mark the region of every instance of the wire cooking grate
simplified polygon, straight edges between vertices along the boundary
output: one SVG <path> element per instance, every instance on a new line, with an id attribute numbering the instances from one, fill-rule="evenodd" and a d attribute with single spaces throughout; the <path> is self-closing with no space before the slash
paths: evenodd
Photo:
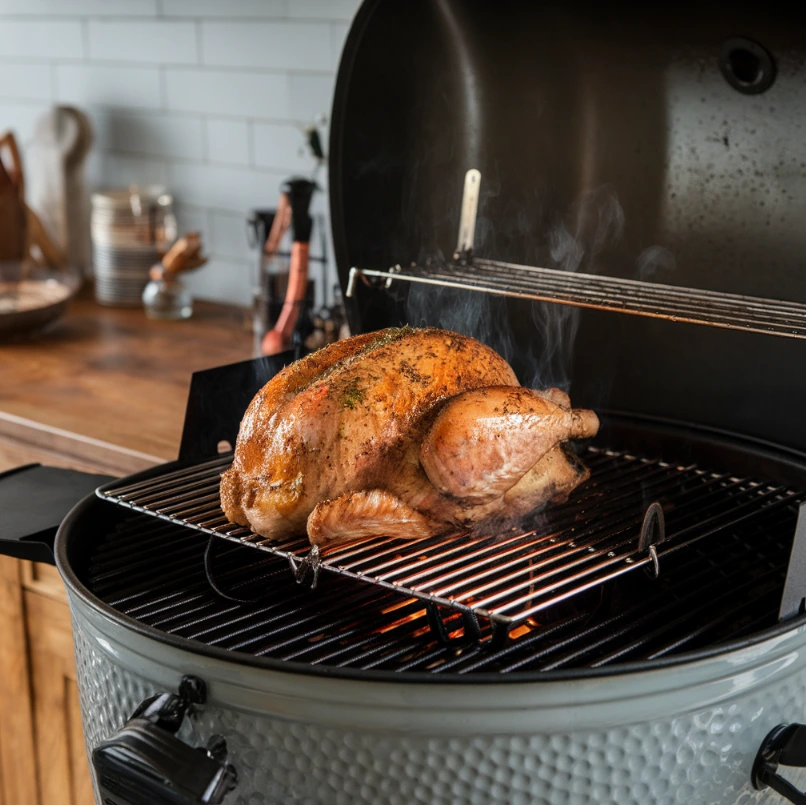
<path id="1" fill-rule="evenodd" d="M 385 270 L 352 267 L 346 296 L 352 297 L 357 277 L 366 282 L 384 282 L 388 288 L 390 283 L 400 281 L 484 292 L 495 295 L 513 297 L 709 326 L 806 340 L 806 303 L 748 296 L 600 275 L 595 275 L 474 258 L 471 262 L 414 266 L 405 270 L 398 266 Z"/>
<path id="2" fill-rule="evenodd" d="M 428 601 L 436 612 L 441 605 L 466 614 L 469 626 L 477 618 L 488 619 L 494 628 L 505 631 L 547 609 L 623 575 L 652 564 L 652 558 L 637 547 L 647 506 L 657 500 L 665 512 L 666 540 L 656 546 L 662 572 L 664 556 L 738 524 L 752 522 L 801 500 L 804 495 L 784 487 L 690 466 L 677 466 L 627 453 L 590 448 L 584 458 L 592 477 L 574 492 L 568 502 L 526 519 L 524 529 L 486 535 L 455 534 L 415 541 L 375 538 L 323 550 L 320 568 Z M 198 465 L 157 473 L 137 483 L 115 482 L 98 489 L 99 496 L 137 511 L 299 562 L 311 548 L 305 537 L 276 542 L 227 521 L 220 508 L 219 478 L 233 460 L 231 454 Z"/>

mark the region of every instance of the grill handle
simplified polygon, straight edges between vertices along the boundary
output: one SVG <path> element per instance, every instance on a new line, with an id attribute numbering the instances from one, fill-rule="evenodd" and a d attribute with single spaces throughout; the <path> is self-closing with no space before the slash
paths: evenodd
<path id="1" fill-rule="evenodd" d="M 223 736 L 213 735 L 204 747 L 192 747 L 175 737 L 189 711 L 206 700 L 206 684 L 197 677 L 184 676 L 177 693 L 161 693 L 151 697 L 140 704 L 124 727 L 92 751 L 92 761 L 102 802 L 112 805 L 218 805 L 237 784 L 237 774 L 234 767 L 226 762 L 227 748 Z"/>
<path id="2" fill-rule="evenodd" d="M 781 795 L 784 799 L 797 805 L 806 805 L 806 792 L 801 792 L 792 784 L 777 773 L 779 765 L 795 767 L 806 767 L 806 724 L 790 724 L 776 726 L 764 739 L 755 758 L 751 774 L 751 779 L 754 787 L 759 790 L 769 787 Z"/>
<path id="3" fill-rule="evenodd" d="M 26 560 L 54 564 L 53 544 L 58 526 L 72 508 L 83 498 L 93 493 L 97 487 L 112 480 L 111 476 L 97 475 L 71 470 L 31 464 L 19 467 L 0 474 L 0 554 Z"/>

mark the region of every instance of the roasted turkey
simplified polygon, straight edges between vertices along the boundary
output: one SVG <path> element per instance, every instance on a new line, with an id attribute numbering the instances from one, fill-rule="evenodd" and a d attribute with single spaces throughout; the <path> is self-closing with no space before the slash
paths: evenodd
<path id="1" fill-rule="evenodd" d="M 241 423 L 232 466 L 221 477 L 221 502 L 228 519 L 276 540 L 307 531 L 311 544 L 322 547 L 370 536 L 419 538 L 515 518 L 550 503 L 561 501 L 587 476 L 587 471 L 563 445 L 569 440 L 595 436 L 599 421 L 593 411 L 571 408 L 567 395 L 557 389 L 537 391 L 521 387 L 508 363 L 491 349 L 469 337 L 437 329 L 413 329 L 408 327 L 355 336 L 327 347 L 287 367 L 264 386 L 251 403 Z"/>

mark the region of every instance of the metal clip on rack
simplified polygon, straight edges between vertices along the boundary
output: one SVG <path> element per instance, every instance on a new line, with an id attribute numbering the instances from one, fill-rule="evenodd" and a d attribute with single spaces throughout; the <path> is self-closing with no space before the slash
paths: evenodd
<path id="1" fill-rule="evenodd" d="M 440 265 L 416 265 L 404 270 L 400 265 L 384 270 L 353 267 L 350 272 L 346 297 L 353 297 L 358 279 L 369 285 L 379 282 L 388 289 L 395 280 L 485 292 L 491 294 L 716 327 L 806 340 L 806 304 L 605 276 L 601 276 L 477 258 L 472 255 L 473 239 L 481 174 L 473 168 L 466 176 L 457 249 L 452 262 Z"/>

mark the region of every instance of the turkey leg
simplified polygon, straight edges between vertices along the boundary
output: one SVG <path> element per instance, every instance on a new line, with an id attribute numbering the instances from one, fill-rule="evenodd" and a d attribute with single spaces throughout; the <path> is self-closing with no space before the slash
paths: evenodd
<path id="1" fill-rule="evenodd" d="M 598 417 L 590 410 L 572 409 L 555 404 L 568 398 L 559 391 L 537 392 L 526 388 L 497 386 L 477 389 L 457 395 L 444 406 L 426 434 L 420 453 L 420 461 L 429 479 L 441 493 L 474 504 L 495 500 L 509 490 L 556 445 L 568 440 L 594 436 L 598 429 Z"/>

